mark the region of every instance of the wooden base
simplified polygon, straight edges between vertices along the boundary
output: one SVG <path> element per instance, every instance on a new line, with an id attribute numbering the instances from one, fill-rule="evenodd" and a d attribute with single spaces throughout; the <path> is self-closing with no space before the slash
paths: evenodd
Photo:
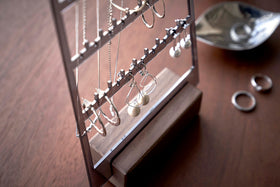
<path id="1" fill-rule="evenodd" d="M 110 182 L 117 186 L 126 186 L 129 181 L 129 175 L 137 166 L 141 165 L 141 161 L 156 147 L 161 143 L 161 141 L 167 138 L 172 138 L 168 136 L 173 131 L 179 127 L 177 121 L 183 117 L 189 121 L 199 112 L 202 94 L 199 90 L 190 84 L 187 84 L 175 95 L 148 124 L 145 128 L 144 128 L 127 144 L 125 148 L 110 160 L 109 159 L 111 173 Z M 122 124 L 118 127 L 107 126 L 110 135 L 105 139 L 98 135 L 94 136 L 90 141 L 91 149 L 93 156 L 93 160 L 96 161 L 107 153 L 108 146 L 112 146 L 114 142 L 118 141 L 123 136 L 124 130 L 122 129 L 130 128 L 132 121 L 137 119 L 127 116 L 126 107 L 120 112 L 121 119 L 127 119 L 122 121 Z M 164 93 L 166 89 L 170 87 L 170 84 L 174 84 L 178 78 L 178 76 L 169 70 L 164 70 L 158 77 L 159 83 L 160 83 L 154 94 L 154 102 L 156 102 L 157 95 Z M 105 169 L 101 169 L 99 172 L 105 176 L 110 174 L 105 172 L 109 169 L 105 164 Z M 153 101 L 152 96 L 150 101 Z M 149 105 L 153 106 L 151 102 Z M 144 113 L 141 115 L 145 115 L 145 111 Z"/>

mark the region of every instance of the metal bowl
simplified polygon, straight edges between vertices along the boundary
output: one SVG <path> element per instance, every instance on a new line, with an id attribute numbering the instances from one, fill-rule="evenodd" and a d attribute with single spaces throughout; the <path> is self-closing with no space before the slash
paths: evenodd
<path id="1" fill-rule="evenodd" d="M 196 31 L 198 40 L 199 40 L 210 45 L 225 49 L 232 50 L 248 50 L 254 48 L 258 46 L 268 39 L 278 26 L 280 22 L 280 14 L 262 10 L 248 4 L 239 2 L 224 2 L 214 6 L 209 9 L 197 19 L 196 24 Z"/>

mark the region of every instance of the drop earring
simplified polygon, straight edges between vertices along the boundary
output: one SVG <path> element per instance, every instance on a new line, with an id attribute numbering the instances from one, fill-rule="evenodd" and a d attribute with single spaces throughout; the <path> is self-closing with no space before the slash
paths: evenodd
<path id="1" fill-rule="evenodd" d="M 138 97 L 138 100 L 139 104 L 145 105 L 149 103 L 150 98 L 149 96 L 155 89 L 157 85 L 157 81 L 156 77 L 151 74 L 147 71 L 146 65 L 142 62 L 141 63 L 144 67 L 144 69 L 139 72 L 143 77 L 140 82 L 140 84 L 139 84 L 142 89 L 142 93 L 143 97 Z M 148 82 L 148 79 L 152 79 L 152 82 Z"/>
<path id="2" fill-rule="evenodd" d="M 180 40 L 181 49 L 182 48 L 188 49 L 191 45 L 190 35 L 188 34 L 187 36 L 186 32 L 186 30 L 184 35 L 186 36 Z"/>
<path id="3" fill-rule="evenodd" d="M 181 54 L 180 43 L 178 42 L 177 44 L 176 39 L 177 38 L 174 38 L 174 42 L 173 47 L 170 48 L 169 53 L 172 58 L 178 58 Z M 175 35 L 174 37 L 176 37 Z"/>
<path id="4" fill-rule="evenodd" d="M 139 96 L 143 97 L 143 95 L 137 85 L 136 80 L 135 82 L 134 77 L 130 72 L 129 75 L 132 76 L 132 81 L 129 85 L 130 89 L 126 97 L 126 103 L 128 106 L 127 111 L 130 116 L 135 117 L 139 115 L 141 111 L 140 106 L 142 105 L 140 104 L 139 104 L 138 100 L 138 96 L 132 99 L 132 101 L 129 101 L 130 94 L 131 94 L 133 89 L 137 89 L 137 92 L 141 95 Z"/>

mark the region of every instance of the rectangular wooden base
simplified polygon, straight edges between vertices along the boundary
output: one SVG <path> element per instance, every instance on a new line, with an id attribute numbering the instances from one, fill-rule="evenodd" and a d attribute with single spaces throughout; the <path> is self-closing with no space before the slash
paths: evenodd
<path id="1" fill-rule="evenodd" d="M 95 165 L 96 170 L 108 179 L 112 175 L 111 168 L 111 164 L 112 160 L 119 151 L 147 124 L 152 117 L 153 113 L 155 115 L 161 107 L 159 106 L 162 100 L 166 100 L 165 96 L 168 91 L 176 82 L 180 77 L 169 69 L 165 68 L 164 70 L 157 75 L 157 80 L 158 84 L 157 87 L 152 94 L 149 95 L 150 99 L 149 103 L 145 106 L 141 106 L 141 113 L 136 117 L 132 117 L 128 115 L 127 111 L 127 107 L 125 107 L 119 111 L 121 121 L 120 125 L 116 127 L 109 124 L 106 125 L 107 136 L 103 137 L 97 133 L 91 138 L 90 143 L 92 158 Z"/>
<path id="2" fill-rule="evenodd" d="M 102 167 L 99 172 L 105 176 L 109 175 L 107 171 L 109 166 L 111 172 L 109 180 L 112 183 L 117 186 L 126 186 L 129 179 L 129 175 L 137 166 L 141 165 L 141 161 L 158 145 L 163 139 L 170 138 L 168 135 L 178 127 L 178 120 L 184 117 L 184 119 L 190 120 L 199 112 L 202 94 L 199 90 L 190 84 L 187 84 L 179 91 L 141 131 L 129 142 L 127 144 L 125 148 L 111 159 L 107 163 L 104 167 L 104 171 Z M 93 156 L 93 160 L 96 161 L 107 153 L 108 146 L 112 146 L 114 142 L 118 141 L 123 135 L 123 129 L 132 127 L 131 126 L 132 121 L 137 119 L 127 116 L 126 107 L 120 112 L 120 116 L 125 117 L 122 123 L 119 127 L 115 127 L 107 126 L 111 136 L 105 139 L 96 134 L 90 141 L 91 149 Z M 163 94 L 168 87 L 178 79 L 178 76 L 169 70 L 164 70 L 158 78 L 160 83 L 157 89 L 157 93 L 152 93 L 155 95 L 154 102 L 156 102 L 156 96 Z M 145 113 L 141 115 L 145 115 Z"/>
<path id="3" fill-rule="evenodd" d="M 190 121 L 194 116 L 198 114 L 202 97 L 202 92 L 193 86 L 188 83 L 162 110 L 127 146 L 112 162 L 113 176 L 108 180 L 116 186 L 125 186 L 129 183 L 130 184 L 137 183 L 137 181 L 133 181 L 129 180 L 129 173 L 132 173 L 135 168 L 142 164 L 142 160 L 147 156 L 151 157 L 150 152 L 156 147 L 163 141 L 170 141 L 165 138 L 171 139 L 176 137 L 170 137 L 169 134 L 173 133 L 176 129 L 180 129 L 177 124 L 182 125 L 182 123 L 177 123 L 182 117 L 185 120 Z M 187 125 L 186 121 L 183 125 Z"/>

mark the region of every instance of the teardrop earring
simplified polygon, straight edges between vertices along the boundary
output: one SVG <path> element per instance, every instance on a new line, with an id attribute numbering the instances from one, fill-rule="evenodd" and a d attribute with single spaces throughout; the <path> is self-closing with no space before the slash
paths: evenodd
<path id="1" fill-rule="evenodd" d="M 143 97 L 137 97 L 139 98 L 138 100 L 140 104 L 144 105 L 148 104 L 150 99 L 149 96 L 155 89 L 157 85 L 157 81 L 156 77 L 151 74 L 147 71 L 146 65 L 142 62 L 141 63 L 144 67 L 144 69 L 139 72 L 143 77 L 140 82 L 140 86 L 142 89 L 142 91 Z M 148 80 L 149 78 L 153 80 L 152 82 L 148 82 Z"/>
<path id="2" fill-rule="evenodd" d="M 190 35 L 188 35 L 190 34 L 186 35 L 186 30 L 185 32 L 185 38 L 182 38 L 180 41 L 180 43 L 181 47 L 186 49 L 190 47 L 191 45 Z"/>
<path id="3" fill-rule="evenodd" d="M 179 41 L 177 44 L 176 42 L 176 38 L 174 38 L 174 43 L 173 47 L 170 48 L 169 53 L 172 58 L 177 58 L 181 55 L 181 51 Z"/>
<path id="4" fill-rule="evenodd" d="M 142 98 L 143 96 L 143 95 L 137 85 L 136 80 L 135 82 L 134 77 L 130 72 L 129 75 L 132 76 L 132 81 L 129 85 L 129 87 L 131 87 L 126 97 L 126 103 L 128 106 L 127 111 L 130 116 L 135 117 L 139 115 L 141 111 L 140 106 L 141 106 L 138 101 L 138 97 L 135 98 L 131 101 L 129 101 L 130 94 L 131 94 L 133 89 L 135 88 Z"/>

